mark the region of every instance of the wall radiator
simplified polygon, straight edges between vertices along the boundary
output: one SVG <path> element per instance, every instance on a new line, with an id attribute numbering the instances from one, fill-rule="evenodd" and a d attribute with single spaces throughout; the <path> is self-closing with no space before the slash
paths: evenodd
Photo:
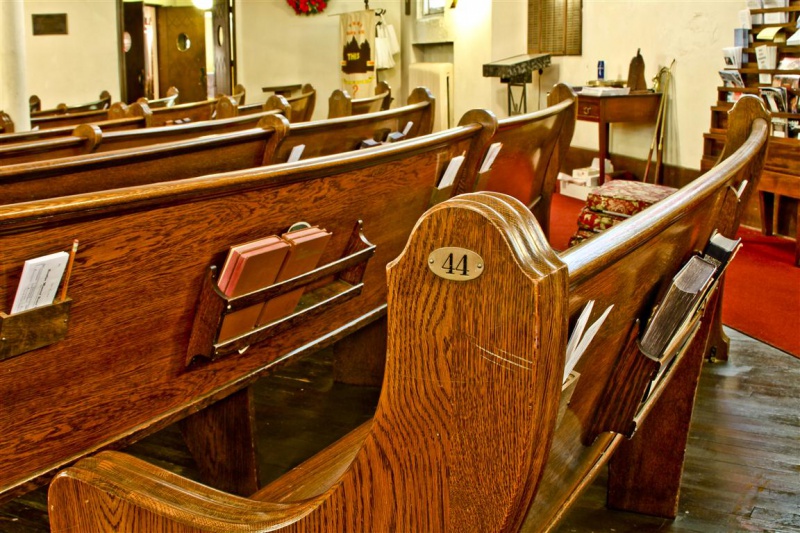
<path id="1" fill-rule="evenodd" d="M 421 62 L 410 64 L 409 69 L 409 85 L 411 90 L 421 86 L 429 89 L 435 98 L 435 113 L 433 131 L 440 131 L 454 126 L 453 119 L 453 63 L 433 63 Z"/>

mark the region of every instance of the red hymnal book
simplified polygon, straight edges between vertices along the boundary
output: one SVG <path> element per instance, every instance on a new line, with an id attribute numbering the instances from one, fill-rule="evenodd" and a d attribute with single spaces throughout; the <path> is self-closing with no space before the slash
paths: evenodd
<path id="1" fill-rule="evenodd" d="M 219 286 L 220 290 L 229 297 L 240 296 L 268 286 L 274 283 L 290 249 L 289 244 L 275 235 L 241 245 L 232 248 L 220 275 Z M 255 326 L 263 304 L 257 304 L 226 315 L 223 320 L 218 339 L 225 340 L 250 331 Z"/>
<path id="2" fill-rule="evenodd" d="M 277 278 L 276 283 L 293 278 L 316 268 L 324 249 L 332 234 L 320 228 L 313 227 L 281 235 L 283 240 L 287 242 L 291 248 L 285 259 Z M 305 289 L 301 288 L 272 299 L 266 302 L 256 324 L 260 326 L 275 321 L 292 313 L 296 307 Z"/>

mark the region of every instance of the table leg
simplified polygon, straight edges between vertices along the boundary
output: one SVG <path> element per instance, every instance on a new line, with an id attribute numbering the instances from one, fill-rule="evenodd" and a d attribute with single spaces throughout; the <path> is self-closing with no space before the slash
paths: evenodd
<path id="1" fill-rule="evenodd" d="M 608 138 L 609 136 L 609 123 L 607 122 L 600 121 L 598 125 L 599 127 L 599 171 L 598 184 L 601 185 L 605 182 L 605 162 L 609 156 Z"/>
<path id="2" fill-rule="evenodd" d="M 761 216 L 761 226 L 763 234 L 769 236 L 773 235 L 774 203 L 775 197 L 774 193 L 763 191 L 759 191 L 759 200 Z"/>

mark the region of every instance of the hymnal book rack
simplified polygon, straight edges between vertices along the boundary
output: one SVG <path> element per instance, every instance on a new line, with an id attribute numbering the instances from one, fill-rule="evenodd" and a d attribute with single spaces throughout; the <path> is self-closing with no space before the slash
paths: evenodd
<path id="1" fill-rule="evenodd" d="M 361 220 L 355 226 L 341 258 L 335 261 L 285 281 L 273 284 L 237 297 L 228 297 L 219 288 L 217 283 L 218 269 L 215 264 L 209 267 L 202 285 L 186 357 L 186 364 L 190 365 L 204 359 L 211 361 L 232 353 L 244 351 L 248 346 L 261 342 L 290 329 L 300 322 L 322 314 L 334 307 L 360 294 L 363 287 L 363 277 L 368 261 L 374 254 L 376 248 L 363 236 Z M 230 339 L 220 340 L 219 335 L 223 319 L 226 315 L 266 301 L 300 288 L 314 287 L 316 283 L 332 276 L 334 280 L 305 292 L 293 313 Z"/>

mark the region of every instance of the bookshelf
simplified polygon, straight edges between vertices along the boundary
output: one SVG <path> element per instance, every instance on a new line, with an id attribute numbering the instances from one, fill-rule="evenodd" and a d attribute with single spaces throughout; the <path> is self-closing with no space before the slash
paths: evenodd
<path id="1" fill-rule="evenodd" d="M 790 137 L 788 121 L 800 121 L 800 112 L 772 112 L 773 124 L 780 120 L 786 124 L 787 137 L 771 136 L 759 188 L 759 194 L 751 197 L 753 202 L 759 202 L 759 206 L 748 206 L 744 222 L 750 225 L 760 225 L 763 232 L 771 234 L 776 223 L 779 232 L 797 237 L 800 199 L 800 139 Z M 748 45 L 742 49 L 743 57 L 742 64 L 738 71 L 744 83 L 744 87 L 719 86 L 716 91 L 717 95 L 715 104 L 711 106 L 711 118 L 709 131 L 704 134 L 701 171 L 705 172 L 714 165 L 724 146 L 728 110 L 733 106 L 733 101 L 738 94 L 749 94 L 760 95 L 760 88 L 771 87 L 771 83 L 760 83 L 760 74 L 800 75 L 800 70 L 758 69 L 755 47 L 765 44 L 776 48 L 778 62 L 787 57 L 800 57 L 800 47 L 769 41 L 758 41 L 756 37 L 763 29 L 780 27 L 784 36 L 788 38 L 796 31 L 800 15 L 800 0 L 790 0 L 787 7 L 751 10 L 752 15 L 764 15 L 778 13 L 786 13 L 788 21 L 784 23 L 753 24 Z M 800 243 L 797 248 L 796 263 L 800 264 Z M 777 200 L 777 211 L 774 204 Z"/>

